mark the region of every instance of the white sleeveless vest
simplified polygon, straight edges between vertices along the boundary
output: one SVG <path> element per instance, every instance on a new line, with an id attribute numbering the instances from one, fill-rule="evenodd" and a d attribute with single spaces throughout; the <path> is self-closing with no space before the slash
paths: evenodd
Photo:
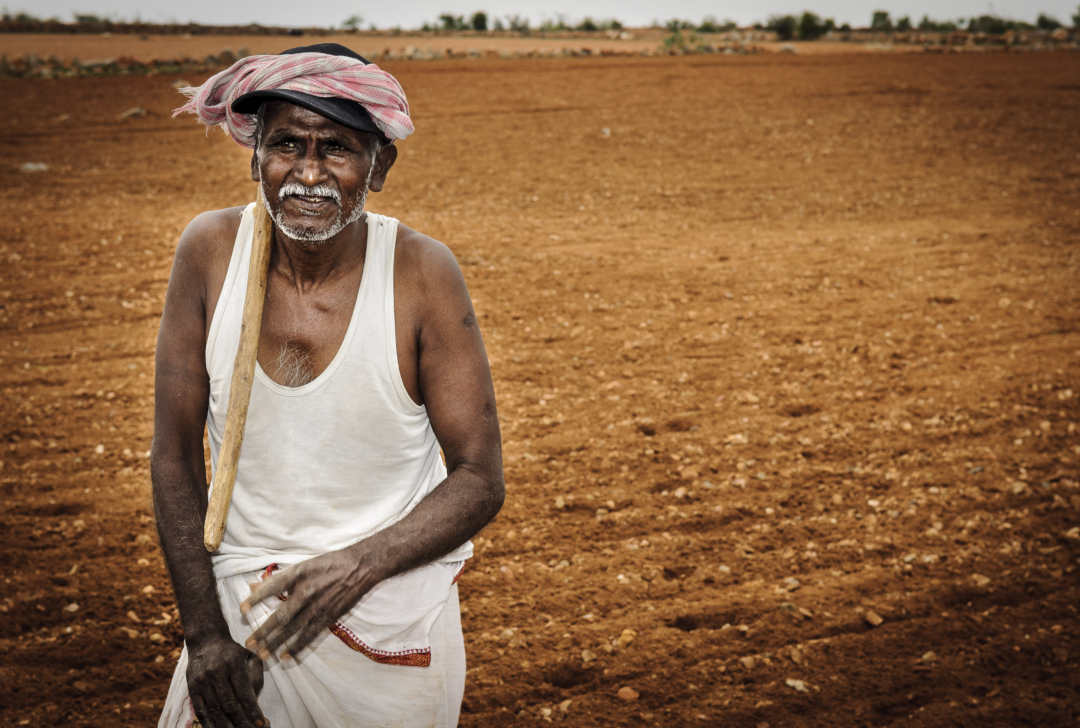
<path id="1" fill-rule="evenodd" d="M 317 378 L 302 387 L 290 388 L 275 383 L 257 366 L 233 494 L 221 547 L 212 557 L 217 579 L 264 568 L 273 563 L 288 566 L 327 552 L 344 548 L 401 520 L 447 475 L 425 407 L 414 404 L 401 381 L 396 344 L 394 300 L 394 257 L 398 220 L 367 212 L 368 238 L 362 279 L 348 330 L 333 361 Z M 223 288 L 214 313 L 206 348 L 206 364 L 211 382 L 207 421 L 213 468 L 217 466 L 226 415 L 233 365 L 239 339 L 254 225 L 253 204 L 244 210 Z M 470 542 L 439 560 L 443 563 L 460 562 L 473 555 Z"/>

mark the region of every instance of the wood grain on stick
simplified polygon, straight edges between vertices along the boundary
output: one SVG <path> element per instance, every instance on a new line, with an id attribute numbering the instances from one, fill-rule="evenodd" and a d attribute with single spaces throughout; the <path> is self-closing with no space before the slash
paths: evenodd
<path id="1" fill-rule="evenodd" d="M 214 553 L 220 546 L 230 505 L 243 438 L 252 385 L 255 374 L 273 231 L 273 221 L 264 206 L 261 183 L 254 209 L 255 220 L 247 287 L 242 318 L 240 341 L 236 355 L 230 389 L 223 439 L 212 484 L 204 528 L 204 543 L 207 550 Z"/>

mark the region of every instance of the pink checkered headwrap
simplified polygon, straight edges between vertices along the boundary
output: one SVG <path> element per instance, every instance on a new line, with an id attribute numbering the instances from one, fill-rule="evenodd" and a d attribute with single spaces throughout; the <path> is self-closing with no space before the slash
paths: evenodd
<path id="1" fill-rule="evenodd" d="M 405 95 L 396 78 L 372 64 L 366 64 L 351 57 L 316 53 L 297 53 L 284 55 L 258 55 L 245 57 L 209 79 L 202 86 L 179 89 L 191 99 L 173 112 L 174 117 L 184 112 L 193 113 L 207 126 L 220 125 L 241 147 L 254 148 L 255 119 L 253 115 L 233 112 L 230 107 L 237 98 L 249 92 L 279 89 L 295 91 L 321 97 L 336 97 L 356 101 L 369 113 L 377 127 L 391 140 L 403 139 L 414 132 Z"/>

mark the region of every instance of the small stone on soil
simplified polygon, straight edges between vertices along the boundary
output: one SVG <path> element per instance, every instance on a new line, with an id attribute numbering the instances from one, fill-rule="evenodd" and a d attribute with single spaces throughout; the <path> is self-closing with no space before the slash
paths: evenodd
<path id="1" fill-rule="evenodd" d="M 638 699 L 641 693 L 626 685 L 618 690 L 617 697 L 625 701 L 632 701 Z"/>
<path id="2" fill-rule="evenodd" d="M 863 616 L 865 622 L 872 627 L 878 627 L 884 622 L 883 618 L 874 611 L 871 610 L 866 612 Z"/>
<path id="3" fill-rule="evenodd" d="M 790 678 L 785 680 L 785 684 L 790 687 L 799 692 L 809 692 L 806 686 L 804 681 Z"/>

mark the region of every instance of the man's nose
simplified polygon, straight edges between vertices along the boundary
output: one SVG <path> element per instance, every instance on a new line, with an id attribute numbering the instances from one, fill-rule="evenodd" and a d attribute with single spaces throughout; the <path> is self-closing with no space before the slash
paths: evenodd
<path id="1" fill-rule="evenodd" d="M 323 182 L 327 179 L 326 171 L 321 159 L 314 149 L 309 149 L 308 153 L 301 159 L 299 172 L 300 180 L 306 187 L 312 187 Z"/>

